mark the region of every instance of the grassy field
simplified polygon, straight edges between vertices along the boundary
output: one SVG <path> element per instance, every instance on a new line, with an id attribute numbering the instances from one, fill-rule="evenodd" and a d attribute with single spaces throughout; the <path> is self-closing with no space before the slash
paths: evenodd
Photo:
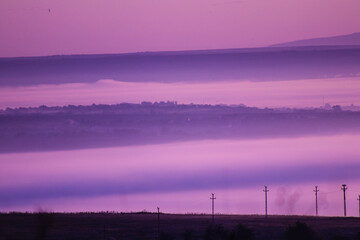
<path id="1" fill-rule="evenodd" d="M 214 224 L 211 229 L 212 220 L 210 215 L 198 215 L 160 214 L 160 231 L 158 236 L 158 229 L 157 214 L 149 213 L 78 213 L 74 214 L 66 213 L 37 214 L 21 213 L 12 213 L 8 214 L 0 214 L 0 239 L 99 239 L 196 239 L 313 239 L 332 239 L 336 240 L 347 239 L 360 239 L 360 218 L 348 217 L 322 217 L 300 216 L 271 216 L 267 217 L 254 215 L 216 215 Z M 240 224 L 245 228 L 240 229 L 240 235 L 233 230 Z M 311 231 L 311 238 L 301 235 L 307 231 Z M 301 223 L 296 227 L 296 222 L 305 223 L 305 227 Z M 243 234 L 250 231 L 250 235 Z"/>

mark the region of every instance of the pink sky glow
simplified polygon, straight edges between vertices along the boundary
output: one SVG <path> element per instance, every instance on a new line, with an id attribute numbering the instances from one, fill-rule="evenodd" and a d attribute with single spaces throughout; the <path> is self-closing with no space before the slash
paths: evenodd
<path id="1" fill-rule="evenodd" d="M 239 1 L 229 0 L 127 0 L 75 0 L 71 1 L 55 0 L 37 0 L 33 1 L 13 0 L 5 0 L 0 2 L 0 57 L 31 56 L 65 54 L 113 53 L 148 51 L 190 50 L 195 49 L 213 49 L 259 47 L 277 43 L 302 39 L 347 34 L 360 31 L 359 18 L 360 2 L 357 0 L 290 0 L 243 0 Z"/>

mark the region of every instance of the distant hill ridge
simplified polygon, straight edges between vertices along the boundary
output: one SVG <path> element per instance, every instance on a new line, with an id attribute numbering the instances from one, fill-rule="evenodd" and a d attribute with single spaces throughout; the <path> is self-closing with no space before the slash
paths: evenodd
<path id="1" fill-rule="evenodd" d="M 343 77 L 354 77 L 359 73 L 360 53 L 360 45 L 356 46 L 315 46 L 293 47 L 271 47 L 267 48 L 222 50 L 155 53 L 117 54 L 109 55 L 78 55 L 20 58 L 0 58 L 0 86 L 27 86 L 45 84 L 86 83 L 93 83 L 101 79 L 110 79 L 128 82 L 160 82 L 165 83 L 188 82 L 243 81 L 273 81 L 324 78 Z"/>
<path id="2" fill-rule="evenodd" d="M 344 35 L 327 37 L 315 38 L 309 39 L 299 40 L 283 43 L 272 45 L 269 47 L 290 47 L 311 46 L 353 46 L 360 45 L 360 32 Z"/>

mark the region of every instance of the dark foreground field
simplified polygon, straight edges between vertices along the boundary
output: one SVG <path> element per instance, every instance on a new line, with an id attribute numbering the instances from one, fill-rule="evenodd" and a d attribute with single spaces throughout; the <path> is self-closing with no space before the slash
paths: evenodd
<path id="1" fill-rule="evenodd" d="M 141 213 L 88 213 L 66 214 L 61 213 L 49 214 L 31 214 L 13 213 L 11 214 L 0 214 L 0 239 L 117 239 L 240 239 L 270 239 L 332 239 L 336 240 L 347 239 L 360 239 L 360 218 L 292 216 L 269 216 L 266 220 L 265 216 L 223 215 L 215 215 L 215 224 L 211 228 L 211 215 L 194 215 L 160 214 L 160 233 L 158 238 L 158 229 L 157 214 Z"/>

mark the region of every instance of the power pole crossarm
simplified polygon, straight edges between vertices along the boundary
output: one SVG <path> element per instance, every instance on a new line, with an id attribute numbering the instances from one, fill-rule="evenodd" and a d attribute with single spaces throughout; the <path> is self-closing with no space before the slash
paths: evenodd
<path id="1" fill-rule="evenodd" d="M 268 186 L 264 186 L 264 190 L 263 191 L 265 194 L 265 217 L 267 218 L 268 213 L 267 204 L 267 194 L 269 191 L 267 187 Z"/>
<path id="2" fill-rule="evenodd" d="M 318 195 L 319 189 L 318 191 L 318 186 L 315 186 L 315 190 L 313 190 L 315 193 L 315 202 L 316 216 L 318 216 Z"/>

